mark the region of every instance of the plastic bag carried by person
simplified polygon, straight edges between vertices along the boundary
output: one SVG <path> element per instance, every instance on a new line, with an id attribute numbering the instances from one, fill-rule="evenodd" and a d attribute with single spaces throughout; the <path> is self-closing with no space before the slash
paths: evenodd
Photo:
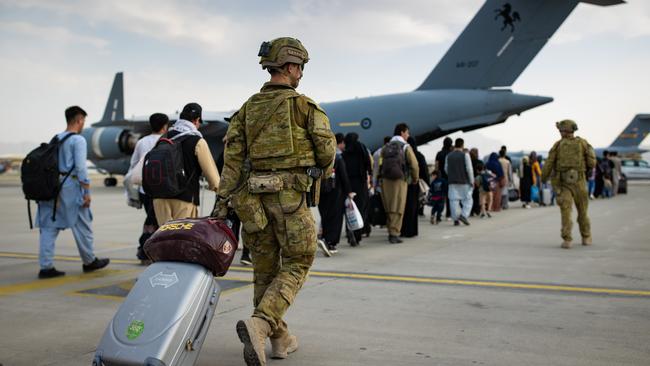
<path id="1" fill-rule="evenodd" d="M 140 192 L 139 190 L 142 184 L 142 169 L 144 158 L 140 159 L 134 168 L 129 170 L 124 177 L 123 185 L 124 184 L 127 201 L 127 205 L 134 208 L 138 209 L 142 209 L 142 203 L 140 200 Z"/>
<path id="2" fill-rule="evenodd" d="M 143 156 L 137 163 L 134 167 L 133 169 L 129 170 L 125 176 L 125 180 L 127 180 L 132 184 L 140 186 L 142 185 L 142 174 L 144 158 L 146 158 Z"/>
<path id="3" fill-rule="evenodd" d="M 539 200 L 539 190 L 538 186 L 534 185 L 531 188 L 531 201 L 534 202 L 538 202 Z"/>
<path id="4" fill-rule="evenodd" d="M 352 231 L 362 229 L 364 226 L 363 218 L 361 214 L 354 201 L 350 198 L 346 198 L 345 203 L 345 209 L 346 221 L 348 229 Z"/>

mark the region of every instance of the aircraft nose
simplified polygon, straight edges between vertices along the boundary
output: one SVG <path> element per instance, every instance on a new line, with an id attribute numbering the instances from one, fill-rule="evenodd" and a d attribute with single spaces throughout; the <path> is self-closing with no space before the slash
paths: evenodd
<path id="1" fill-rule="evenodd" d="M 517 94 L 513 94 L 510 103 L 513 113 L 520 113 L 529 109 L 545 104 L 549 103 L 553 101 L 552 97 L 539 96 L 531 95 Z"/>

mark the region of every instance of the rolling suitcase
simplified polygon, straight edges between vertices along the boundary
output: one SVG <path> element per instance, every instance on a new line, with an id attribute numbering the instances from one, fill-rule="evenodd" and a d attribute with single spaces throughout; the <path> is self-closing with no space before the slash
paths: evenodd
<path id="1" fill-rule="evenodd" d="M 552 196 L 552 192 L 550 188 L 546 187 L 542 189 L 542 201 L 545 205 L 549 206 L 551 203 Z"/>
<path id="2" fill-rule="evenodd" d="M 139 277 L 135 285 L 109 324 L 96 350 L 93 366 L 132 365 L 159 366 L 186 365 L 194 365 L 204 341 L 216 307 L 220 293 L 220 288 L 209 270 L 197 264 L 174 262 L 158 262 L 149 266 Z"/>
<path id="3" fill-rule="evenodd" d="M 148 257 L 155 262 L 143 272 L 109 324 L 96 350 L 93 366 L 133 365 L 160 366 L 194 365 L 204 341 L 220 295 L 220 287 L 213 276 L 222 276 L 227 272 L 237 249 L 237 239 L 225 222 L 211 218 L 171 220 L 160 227 L 143 246 Z"/>

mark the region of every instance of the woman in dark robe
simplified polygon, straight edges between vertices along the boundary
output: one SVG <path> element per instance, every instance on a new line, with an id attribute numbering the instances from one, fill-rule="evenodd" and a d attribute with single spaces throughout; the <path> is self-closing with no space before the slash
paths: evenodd
<path id="1" fill-rule="evenodd" d="M 480 206 L 479 195 L 479 189 L 478 185 L 474 185 L 472 194 L 473 200 L 473 204 L 470 216 L 476 216 L 480 215 L 481 210 Z M 478 167 L 478 163 L 482 162 L 479 158 L 479 153 L 477 148 L 471 148 L 469 154 L 471 159 L 474 177 L 475 177 L 479 174 Z"/>
<path id="2" fill-rule="evenodd" d="M 530 208 L 531 196 L 531 188 L 533 183 L 532 170 L 529 157 L 525 156 L 522 159 L 522 167 L 520 183 L 520 188 L 519 186 L 520 194 L 520 199 L 522 203 L 524 208 Z"/>
<path id="3" fill-rule="evenodd" d="M 407 190 L 406 204 L 402 223 L 401 232 L 401 237 L 414 237 L 418 235 L 418 221 L 419 189 L 419 184 L 409 184 Z M 418 152 L 416 142 L 411 136 L 407 141 L 408 142 L 417 158 L 418 154 L 423 155 Z M 418 161 L 418 165 L 420 165 L 420 161 Z"/>
<path id="4" fill-rule="evenodd" d="M 414 151 L 418 163 L 419 171 L 419 179 L 423 180 L 428 186 L 430 180 L 429 171 L 425 156 L 414 147 Z M 424 208 L 425 204 L 423 196 L 426 192 L 419 191 L 418 204 L 418 216 L 424 216 Z M 409 143 L 411 146 L 415 146 L 415 144 L 415 140 L 413 144 Z"/>
<path id="5" fill-rule="evenodd" d="M 372 173 L 372 167 L 370 161 L 370 156 L 367 149 L 362 143 L 358 141 L 358 134 L 352 132 L 347 134 L 344 139 L 345 145 L 345 149 L 342 154 L 345 164 L 352 190 L 356 194 L 354 201 L 364 220 L 364 226 L 369 225 L 368 218 L 369 196 L 368 180 Z M 365 230 L 364 228 L 354 231 L 354 235 L 356 243 L 349 239 L 351 245 L 355 245 L 359 243 Z"/>
<path id="6" fill-rule="evenodd" d="M 597 163 L 595 169 L 595 186 L 594 193 L 593 193 L 595 197 L 599 197 L 602 195 L 604 184 L 604 173 L 602 167 L 602 159 L 598 157 L 597 159 Z"/>

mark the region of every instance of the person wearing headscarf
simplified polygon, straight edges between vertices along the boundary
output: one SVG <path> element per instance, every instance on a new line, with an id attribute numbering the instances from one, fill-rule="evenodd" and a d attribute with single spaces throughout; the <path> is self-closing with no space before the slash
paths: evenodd
<path id="1" fill-rule="evenodd" d="M 357 133 L 352 132 L 345 135 L 344 141 L 345 145 L 342 156 L 345 163 L 347 174 L 351 185 L 352 191 L 357 194 L 354 197 L 354 201 L 362 216 L 364 221 L 364 228 L 354 231 L 354 236 L 357 241 L 349 240 L 352 245 L 358 244 L 361 240 L 366 225 L 370 226 L 368 219 L 369 195 L 369 179 L 372 175 L 372 167 L 371 158 L 367 148 L 359 141 L 359 137 Z"/>
<path id="2" fill-rule="evenodd" d="M 540 206 L 543 204 L 542 197 L 542 187 L 541 174 L 542 176 L 541 164 L 537 154 L 534 150 L 530 154 L 530 161 L 532 173 L 532 186 L 535 186 L 538 191 L 537 198 L 537 202 Z"/>
<path id="3" fill-rule="evenodd" d="M 478 184 L 474 186 L 472 195 L 473 199 L 473 205 L 471 213 L 471 216 L 480 215 L 481 212 L 481 208 L 479 196 L 479 189 Z M 475 177 L 479 174 L 480 170 L 478 168 L 479 163 L 484 164 L 479 158 L 479 152 L 477 148 L 472 148 L 469 152 L 470 158 L 472 163 L 473 171 Z"/>
<path id="4" fill-rule="evenodd" d="M 420 193 L 419 184 L 408 185 L 405 209 L 400 233 L 402 237 L 414 237 L 418 235 L 418 215 L 419 197 Z M 419 176 L 421 177 L 423 172 L 422 163 L 424 164 L 424 174 L 428 175 L 427 173 L 426 162 L 423 155 L 417 150 L 417 145 L 413 137 L 408 137 L 407 142 L 411 147 L 415 155 L 418 164 Z"/>
<path id="5" fill-rule="evenodd" d="M 502 167 L 504 174 L 503 185 L 500 193 L 501 195 L 501 209 L 508 209 L 508 194 L 509 188 L 513 180 L 512 177 L 512 166 L 510 161 L 506 154 L 505 145 L 499 152 L 499 161 Z"/>
<path id="6" fill-rule="evenodd" d="M 532 168 L 530 163 L 530 159 L 528 156 L 524 156 L 521 161 L 521 168 L 519 172 L 520 180 L 520 184 L 519 188 L 520 192 L 520 200 L 522 203 L 524 208 L 530 208 L 531 196 L 531 190 L 533 183 L 533 179 Z"/>
<path id="7" fill-rule="evenodd" d="M 447 136 L 443 141 L 443 146 L 441 150 L 436 154 L 436 163 L 435 170 L 439 171 L 442 179 L 447 180 L 448 178 L 446 171 L 446 157 L 453 149 L 453 140 Z M 448 196 L 448 192 L 445 192 L 446 200 L 446 210 L 445 217 L 450 218 L 451 214 L 449 197 Z"/>

